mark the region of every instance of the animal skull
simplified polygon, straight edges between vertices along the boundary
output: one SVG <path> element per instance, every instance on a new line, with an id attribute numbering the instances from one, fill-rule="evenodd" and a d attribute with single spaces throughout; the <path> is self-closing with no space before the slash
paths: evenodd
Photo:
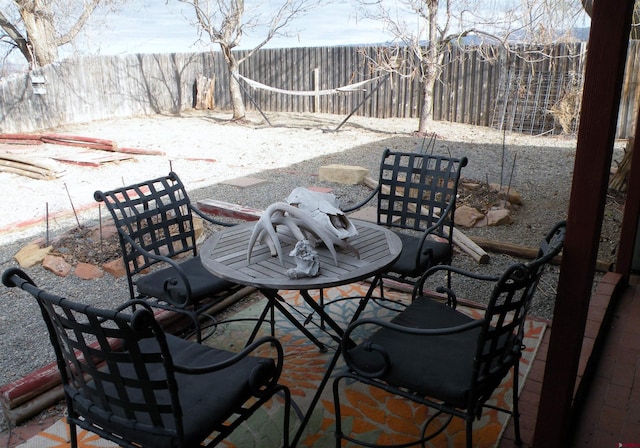
<path id="1" fill-rule="evenodd" d="M 265 210 L 255 226 L 250 238 L 246 261 L 250 262 L 252 252 L 256 242 L 259 241 L 268 245 L 273 256 L 277 255 L 282 266 L 284 263 L 282 249 L 276 229 L 280 225 L 286 226 L 298 241 L 307 240 L 322 241 L 333 256 L 334 262 L 337 266 L 337 254 L 334 246 L 349 250 L 359 256 L 358 251 L 345 240 L 336 236 L 305 211 L 286 203 L 280 202 L 271 205 Z"/>
<path id="2" fill-rule="evenodd" d="M 290 194 L 287 199 L 288 203 L 310 214 L 315 221 L 322 227 L 338 238 L 342 239 L 346 239 L 357 235 L 358 233 L 355 227 L 340 208 L 338 202 L 334 194 L 329 193 L 315 192 L 306 188 L 300 187 L 296 187 Z"/>

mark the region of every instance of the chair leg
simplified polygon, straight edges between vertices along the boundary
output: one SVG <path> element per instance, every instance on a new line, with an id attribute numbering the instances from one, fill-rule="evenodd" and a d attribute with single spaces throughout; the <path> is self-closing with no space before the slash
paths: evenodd
<path id="1" fill-rule="evenodd" d="M 319 292 L 319 303 L 321 308 L 324 309 L 325 304 L 324 297 L 324 289 L 320 289 Z M 325 324 L 324 319 L 322 315 L 320 315 L 320 327 L 323 331 L 325 328 Z"/>
<path id="2" fill-rule="evenodd" d="M 470 419 L 468 416 L 465 420 L 466 432 L 466 447 L 468 448 L 472 448 L 473 446 L 473 415 Z"/>
<path id="3" fill-rule="evenodd" d="M 70 422 L 67 418 L 67 422 L 69 430 L 70 448 L 78 448 L 77 435 L 77 429 L 75 424 Z"/>
<path id="4" fill-rule="evenodd" d="M 335 430 L 334 435 L 336 442 L 336 448 L 341 448 L 342 431 L 341 420 L 340 404 L 339 397 L 339 382 L 342 377 L 338 375 L 334 380 L 333 386 L 334 406 L 335 412 L 334 416 L 335 420 Z"/>
<path id="5" fill-rule="evenodd" d="M 382 299 L 386 298 L 384 296 L 384 284 L 383 279 L 381 276 L 379 280 L 380 282 L 379 286 L 380 290 L 380 298 Z"/>
<path id="6" fill-rule="evenodd" d="M 261 313 L 253 330 L 245 346 L 249 346 L 253 342 L 257 335 L 261 327 L 265 320 L 268 313 L 270 314 L 270 335 L 275 338 L 275 322 L 274 320 L 275 316 L 273 306 L 268 299 L 265 307 Z"/>
<path id="7" fill-rule="evenodd" d="M 512 392 L 513 398 L 513 406 L 512 415 L 514 426 L 515 445 L 522 446 L 522 442 L 519 424 L 519 419 L 520 415 L 519 410 L 519 359 L 515 365 L 513 371 L 513 388 Z"/>
<path id="8" fill-rule="evenodd" d="M 281 390 L 284 396 L 284 404 L 285 408 L 284 412 L 283 431 L 283 448 L 290 448 L 290 444 L 289 440 L 290 438 L 289 430 L 290 424 L 291 402 L 292 402 L 290 390 L 283 386 Z"/>

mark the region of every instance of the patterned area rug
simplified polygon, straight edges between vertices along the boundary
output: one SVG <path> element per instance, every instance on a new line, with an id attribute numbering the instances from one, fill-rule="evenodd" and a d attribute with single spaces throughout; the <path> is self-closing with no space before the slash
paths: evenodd
<path id="1" fill-rule="evenodd" d="M 373 388 L 359 384 L 349 384 L 345 389 L 343 380 L 341 391 L 342 397 L 343 430 L 367 441 L 384 444 L 405 442 L 416 438 L 430 411 L 422 407 L 411 404 Z M 306 325 L 330 349 L 323 353 L 286 319 L 277 313 L 276 336 L 281 342 L 285 351 L 284 370 L 280 381 L 290 388 L 296 405 L 302 412 L 306 411 L 337 345 L 320 327 L 316 317 Z M 276 398 L 240 427 L 221 446 L 244 448 L 257 447 L 264 448 L 277 447 L 281 445 L 282 399 Z M 325 448 L 335 446 L 334 431 L 335 423 L 331 379 L 325 389 L 297 446 Z M 486 409 L 481 418 L 474 423 L 474 446 L 479 447 L 491 447 L 497 444 L 509 418 L 506 414 Z M 207 340 L 206 344 L 237 350 L 243 347 L 253 327 L 252 322 L 240 322 L 225 325 L 212 337 Z M 523 385 L 545 330 L 545 323 L 529 320 L 526 325 L 525 348 L 520 371 L 520 386 Z M 19 447 L 26 448 L 63 448 L 69 447 L 66 424 L 61 420 Z M 428 447 L 464 447 L 464 422 L 455 417 L 445 431 L 432 440 Z M 324 290 L 325 302 L 339 298 L 363 296 L 368 285 L 356 284 Z M 357 300 L 341 300 L 329 304 L 330 314 L 340 323 L 345 325 L 357 306 Z M 287 303 L 295 306 L 294 314 L 304 321 L 310 316 L 310 310 L 296 291 L 287 291 L 282 294 Z M 512 379 L 509 375 L 495 392 L 490 403 L 510 408 Z M 116 446 L 98 438 L 93 434 L 80 431 L 79 448 Z M 388 320 L 394 312 L 371 301 L 362 317 L 377 317 Z M 262 299 L 238 313 L 238 317 L 257 316 L 266 303 Z M 291 434 L 296 433 L 301 420 L 294 410 L 291 419 Z M 409 296 L 391 290 L 386 296 L 406 302 Z M 483 311 L 459 306 L 460 310 L 474 317 L 479 317 Z M 345 365 L 339 360 L 336 371 Z M 261 331 L 268 334 L 268 325 Z"/>

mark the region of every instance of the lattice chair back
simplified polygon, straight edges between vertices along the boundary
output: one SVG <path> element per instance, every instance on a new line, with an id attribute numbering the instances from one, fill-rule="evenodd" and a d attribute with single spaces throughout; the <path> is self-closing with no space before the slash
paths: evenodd
<path id="1" fill-rule="evenodd" d="M 190 209 L 190 200 L 183 184 L 175 173 L 171 172 L 168 176 L 157 178 L 106 192 L 96 191 L 96 200 L 103 202 L 107 206 L 118 229 L 128 271 L 132 274 L 137 274 L 159 261 L 145 256 L 129 244 L 129 237 L 149 252 L 171 258 L 181 253 L 190 252 L 196 256 L 196 244 L 192 213 Z"/>
<path id="2" fill-rule="evenodd" d="M 378 224 L 398 228 L 424 231 L 436 224 L 440 217 L 445 217 L 435 233 L 450 239 L 452 232 L 443 232 L 444 227 L 452 227 L 461 168 L 467 165 L 467 158 L 460 159 L 417 153 L 392 152 L 388 148 L 383 154 L 379 175 L 378 210 Z"/>
<path id="3" fill-rule="evenodd" d="M 536 258 L 527 264 L 517 263 L 507 269 L 496 283 L 486 309 L 474 363 L 474 378 L 472 384 L 476 392 L 493 391 L 512 367 L 518 363 L 523 346 L 525 321 L 540 280 L 546 266 L 562 249 L 566 224 L 563 220 L 555 225 L 547 234 L 541 244 Z M 473 392 L 471 396 L 473 402 L 481 406 L 486 398 L 473 397 Z"/>
<path id="4" fill-rule="evenodd" d="M 542 242 L 536 259 L 528 263 L 516 263 L 507 268 L 499 277 L 468 271 L 450 265 L 437 265 L 428 270 L 414 290 L 413 301 L 389 321 L 377 319 L 360 319 L 349 326 L 343 338 L 342 351 L 348 369 L 335 377 L 334 384 L 334 398 L 336 418 L 336 438 L 360 443 L 353 434 L 343 434 L 340 406 L 340 382 L 346 379 L 353 379 L 437 410 L 425 422 L 414 444 L 424 443 L 444 431 L 455 415 L 465 420 L 466 447 L 473 447 L 473 422 L 481 417 L 483 407 L 490 407 L 513 416 L 516 444 L 520 443 L 518 398 L 519 364 L 523 348 L 525 321 L 533 297 L 546 264 L 559 254 L 563 247 L 565 222 L 555 225 Z M 456 308 L 457 294 L 449 285 L 437 287 L 437 291 L 447 296 L 446 302 L 424 294 L 424 279 L 431 278 L 437 282 L 443 281 L 443 271 L 467 278 L 466 287 L 482 288 L 481 282 L 490 282 L 491 290 L 483 317 L 476 319 Z M 494 391 L 507 376 L 512 368 L 512 410 L 501 403 L 487 404 Z M 364 339 L 356 344 L 350 344 L 352 334 Z M 441 413 L 447 414 L 448 418 L 438 419 Z"/>
<path id="5" fill-rule="evenodd" d="M 470 410 L 477 406 L 477 411 L 481 413 L 482 405 L 514 365 L 520 359 L 522 346 L 523 330 L 528 307 L 537 283 L 538 273 L 529 269 L 523 264 L 517 264 L 510 267 L 501 277 L 495 287 L 485 313 L 484 322 L 478 340 L 470 392 Z"/>
<path id="6" fill-rule="evenodd" d="M 117 424 L 119 435 L 126 439 L 139 441 L 148 446 L 170 446 L 171 441 L 183 439 L 183 429 L 181 419 L 182 409 L 177 393 L 176 381 L 172 368 L 172 361 L 163 332 L 155 320 L 151 311 L 143 306 L 131 313 L 103 310 L 40 291 L 36 296 L 54 348 L 69 409 L 69 416 L 72 420 L 81 415 L 93 422 L 92 426 L 100 427 L 107 432 Z M 20 286 L 27 290 L 36 288 L 28 286 Z"/>
<path id="7" fill-rule="evenodd" d="M 55 352 L 66 398 L 72 447 L 77 447 L 76 425 L 124 447 L 182 448 L 198 446 L 207 439 L 209 446 L 217 445 L 276 393 L 283 393 L 285 402 L 283 436 L 284 445 L 288 446 L 288 430 L 290 394 L 287 388 L 277 383 L 282 370 L 283 351 L 278 341 L 271 337 L 262 338 L 238 353 L 210 347 L 165 333 L 155 319 L 149 304 L 141 300 L 131 300 L 115 310 L 100 309 L 51 294 L 38 288 L 24 272 L 15 268 L 5 271 L 1 279 L 5 286 L 22 288 L 37 299 Z M 260 346 L 278 353 L 275 358 L 250 356 Z"/>

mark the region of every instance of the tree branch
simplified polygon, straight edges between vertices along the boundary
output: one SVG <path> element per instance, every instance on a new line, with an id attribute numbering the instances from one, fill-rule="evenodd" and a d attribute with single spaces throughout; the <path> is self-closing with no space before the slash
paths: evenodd
<path id="1" fill-rule="evenodd" d="M 14 45 L 18 48 L 28 62 L 31 63 L 33 59 L 32 53 L 31 53 L 27 39 L 23 36 L 21 32 L 16 28 L 14 24 L 9 21 L 4 14 L 0 10 L 0 26 L 11 40 Z"/>
<path id="2" fill-rule="evenodd" d="M 72 41 L 78 34 L 84 26 L 91 15 L 100 4 L 102 2 L 99 0 L 91 0 L 91 2 L 84 5 L 82 12 L 80 16 L 68 31 L 64 34 L 57 37 L 55 43 L 56 46 L 60 46 L 68 43 Z"/>

